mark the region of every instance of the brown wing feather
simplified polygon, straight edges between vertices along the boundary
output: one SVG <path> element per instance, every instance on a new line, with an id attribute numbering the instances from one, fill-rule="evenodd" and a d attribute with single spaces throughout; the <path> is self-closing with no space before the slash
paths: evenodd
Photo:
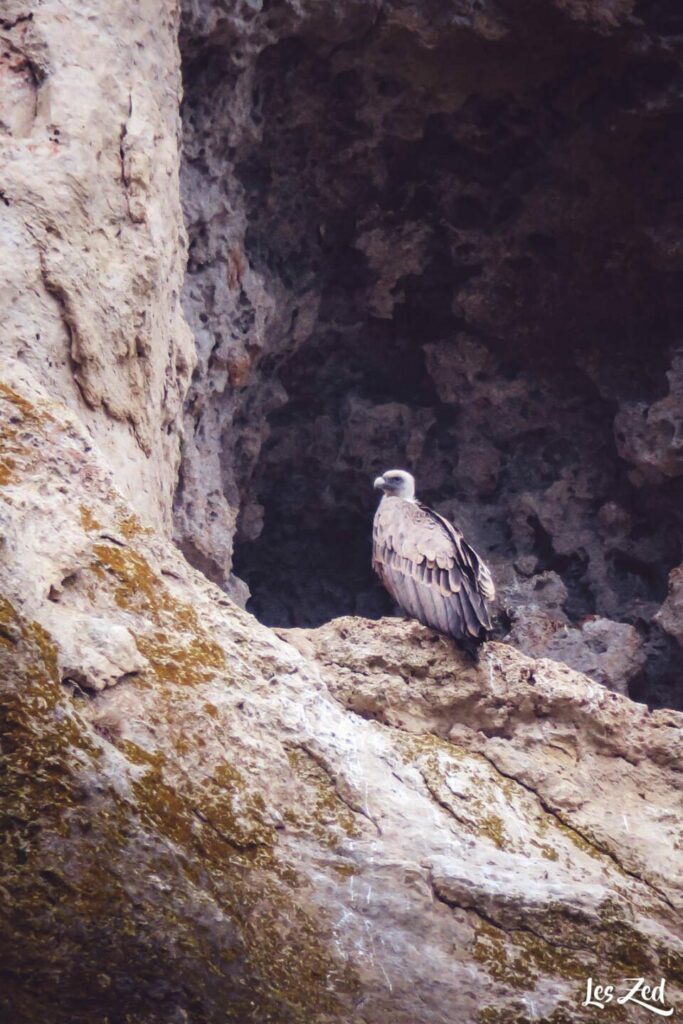
<path id="1" fill-rule="evenodd" d="M 479 639 L 492 627 L 486 602 L 496 595 L 489 569 L 454 525 L 425 505 L 385 496 L 378 508 L 373 526 L 373 566 L 387 589 L 404 611 L 424 624 L 460 639 L 466 637 Z"/>
<path id="2" fill-rule="evenodd" d="M 486 600 L 495 600 L 495 587 L 488 567 L 473 548 L 465 541 L 461 532 L 443 516 L 424 505 L 419 505 L 422 509 L 441 525 L 451 538 L 457 550 L 457 561 L 460 569 L 470 574 L 476 590 Z"/>
<path id="3" fill-rule="evenodd" d="M 412 617 L 429 626 L 429 616 L 420 597 L 420 590 L 423 590 L 410 575 L 405 575 L 390 568 L 383 580 L 386 587 L 403 610 Z"/>

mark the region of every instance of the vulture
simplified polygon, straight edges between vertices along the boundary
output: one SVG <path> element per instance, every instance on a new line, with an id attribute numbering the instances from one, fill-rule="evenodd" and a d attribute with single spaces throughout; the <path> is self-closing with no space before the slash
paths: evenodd
<path id="1" fill-rule="evenodd" d="M 452 637 L 473 656 L 479 644 L 486 639 L 491 623 L 487 602 L 494 601 L 495 587 L 488 567 L 465 540 L 460 530 L 445 518 L 416 499 L 414 478 L 410 473 L 400 470 L 390 470 L 374 480 L 374 487 L 384 492 L 373 521 L 373 567 L 385 587 L 404 612 L 427 626 Z"/>

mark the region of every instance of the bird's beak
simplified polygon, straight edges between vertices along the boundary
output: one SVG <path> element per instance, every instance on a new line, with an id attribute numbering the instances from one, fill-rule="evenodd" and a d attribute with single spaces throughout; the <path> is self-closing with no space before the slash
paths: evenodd
<path id="1" fill-rule="evenodd" d="M 383 476 L 379 476 L 374 480 L 373 487 L 376 489 L 383 489 L 385 482 Z"/>

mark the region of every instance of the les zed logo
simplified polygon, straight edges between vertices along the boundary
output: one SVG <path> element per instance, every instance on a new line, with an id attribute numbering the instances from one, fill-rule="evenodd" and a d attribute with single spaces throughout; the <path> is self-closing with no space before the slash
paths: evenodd
<path id="1" fill-rule="evenodd" d="M 674 1011 L 673 1007 L 665 1007 L 665 979 L 662 978 L 658 985 L 654 986 L 647 985 L 644 977 L 623 979 L 632 986 L 629 991 L 616 998 L 616 1002 L 621 1005 L 633 1003 L 642 1007 L 659 1016 L 668 1017 L 672 1015 Z M 595 984 L 591 976 L 587 981 L 586 996 L 582 1005 L 596 1007 L 602 1009 L 615 998 L 615 986 Z"/>

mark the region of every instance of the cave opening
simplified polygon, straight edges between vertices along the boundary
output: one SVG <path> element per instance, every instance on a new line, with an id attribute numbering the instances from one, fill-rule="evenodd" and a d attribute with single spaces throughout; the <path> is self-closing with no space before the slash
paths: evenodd
<path id="1" fill-rule="evenodd" d="M 233 592 L 247 582 L 250 608 L 268 626 L 315 626 L 340 614 L 380 617 L 392 608 L 369 568 L 374 475 L 395 465 L 416 474 L 420 497 L 454 519 L 491 564 L 501 593 L 498 630 L 530 653 L 561 657 L 607 682 L 626 678 L 632 695 L 656 706 L 680 702 L 681 650 L 655 618 L 667 594 L 667 573 L 682 560 L 683 459 L 674 396 L 683 386 L 678 354 L 683 307 L 683 251 L 669 229 L 683 201 L 683 81 L 678 63 L 642 43 L 636 27 L 611 35 L 584 24 L 567 24 L 561 10 L 539 8 L 537 19 L 519 18 L 515 4 L 503 3 L 504 30 L 463 18 L 426 32 L 359 7 L 346 14 L 298 15 L 276 3 L 247 23 L 226 21 L 224 46 L 185 33 L 184 190 L 190 246 L 185 306 L 198 340 L 199 361 L 188 408 L 188 438 L 177 502 L 177 534 L 190 559 Z"/>

